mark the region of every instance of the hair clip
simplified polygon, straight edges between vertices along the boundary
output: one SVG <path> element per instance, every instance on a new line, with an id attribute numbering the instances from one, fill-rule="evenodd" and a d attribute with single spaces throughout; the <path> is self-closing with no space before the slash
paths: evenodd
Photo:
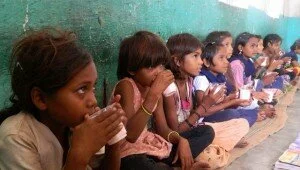
<path id="1" fill-rule="evenodd" d="M 208 42 L 205 46 L 205 47 L 214 45 L 215 44 L 217 43 L 213 41 L 214 42 Z"/>
<path id="2" fill-rule="evenodd" d="M 19 62 L 17 62 L 16 65 L 16 67 L 18 67 L 23 71 L 24 71 L 23 68 Z"/>

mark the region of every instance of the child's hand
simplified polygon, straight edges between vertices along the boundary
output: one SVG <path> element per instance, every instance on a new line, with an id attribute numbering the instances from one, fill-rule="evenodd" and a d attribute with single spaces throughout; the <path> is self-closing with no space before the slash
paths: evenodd
<path id="1" fill-rule="evenodd" d="M 291 57 L 284 57 L 282 58 L 283 62 L 286 62 L 284 63 L 289 62 L 291 61 Z"/>
<path id="2" fill-rule="evenodd" d="M 122 120 L 124 115 L 124 111 L 120 108 L 119 104 L 113 104 L 105 110 L 100 110 L 103 112 L 94 118 L 90 118 L 89 114 L 85 115 L 84 121 L 73 129 L 73 132 L 71 144 L 71 149 L 76 153 L 80 154 L 80 157 L 83 162 L 88 163 L 89 159 L 102 147 L 114 136 L 120 131 L 122 127 L 118 125 L 122 122 Z"/>
<path id="3" fill-rule="evenodd" d="M 270 65 L 268 69 L 268 70 L 273 71 L 274 70 L 284 63 L 283 60 L 274 60 Z"/>
<path id="4" fill-rule="evenodd" d="M 179 141 L 176 154 L 174 159 L 172 163 L 173 164 L 177 162 L 178 158 L 180 159 L 181 165 L 182 170 L 187 170 L 191 169 L 192 166 L 194 162 L 194 159 L 193 159 L 189 143 L 185 138 L 181 137 Z"/>
<path id="5" fill-rule="evenodd" d="M 235 99 L 237 99 L 239 95 L 237 94 L 239 94 L 238 91 L 235 91 L 231 93 L 227 96 L 226 96 L 224 100 L 229 101 Z"/>
<path id="6" fill-rule="evenodd" d="M 159 96 L 160 96 L 167 87 L 173 82 L 174 82 L 174 77 L 171 71 L 169 70 L 165 70 L 163 71 L 162 71 L 158 74 L 153 82 L 152 82 L 150 90 L 155 94 Z"/>
<path id="7" fill-rule="evenodd" d="M 215 104 L 217 104 L 223 101 L 225 97 L 226 89 L 224 88 L 219 89 L 219 91 L 217 91 L 218 86 L 216 86 L 212 89 L 208 88 L 206 91 L 204 96 L 203 97 L 203 104 L 206 106 L 208 106 L 208 108 Z"/>
<path id="8" fill-rule="evenodd" d="M 258 92 L 254 91 L 252 92 L 253 98 L 254 98 L 260 101 L 261 102 L 267 101 L 269 99 L 269 95 L 267 93 L 263 92 Z"/>

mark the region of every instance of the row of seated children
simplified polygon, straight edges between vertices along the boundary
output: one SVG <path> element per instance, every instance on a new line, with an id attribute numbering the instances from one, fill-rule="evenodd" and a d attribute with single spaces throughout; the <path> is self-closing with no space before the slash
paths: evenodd
<path id="1" fill-rule="evenodd" d="M 204 45 L 193 35 L 185 33 L 175 35 L 169 38 L 166 45 L 159 36 L 147 31 L 140 31 L 122 41 L 120 46 L 117 75 L 119 80 L 113 91 L 110 105 L 100 110 L 95 95 L 95 88 L 98 77 L 96 69 L 92 56 L 77 43 L 76 36 L 72 32 L 53 29 L 43 29 L 21 38 L 14 46 L 12 53 L 11 64 L 12 106 L 1 111 L 0 142 L 0 169 L 84 169 L 88 168 L 99 169 L 173 169 L 180 167 L 184 169 L 214 169 L 226 165 L 229 155 L 229 151 L 236 147 L 244 147 L 248 144 L 244 137 L 256 120 L 259 114 L 259 110 L 251 99 L 239 99 L 237 92 L 241 85 L 247 84 L 246 79 L 255 74 L 254 62 L 247 60 L 256 54 L 258 40 L 257 36 L 247 33 L 242 33 L 237 39 L 232 53 L 232 38 L 229 32 L 213 32 L 207 38 Z M 127 136 L 113 143 L 110 140 L 121 133 L 125 126 Z M 262 78 L 262 86 L 272 85 L 276 76 L 272 74 L 273 78 Z M 263 92 L 254 88 L 253 97 L 263 101 Z M 237 59 L 246 73 L 241 75 L 233 64 Z M 223 83 L 223 87 L 209 85 L 215 83 Z M 105 146 L 105 152 L 100 152 Z M 228 58 L 233 61 L 229 64 Z"/>

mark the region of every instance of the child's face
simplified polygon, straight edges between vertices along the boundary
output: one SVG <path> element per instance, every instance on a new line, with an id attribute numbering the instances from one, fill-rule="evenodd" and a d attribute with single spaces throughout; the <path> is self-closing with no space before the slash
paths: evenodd
<path id="1" fill-rule="evenodd" d="M 94 62 L 91 62 L 83 69 L 79 72 L 63 87 L 58 90 L 54 95 L 48 96 L 46 100 L 47 110 L 46 110 L 50 117 L 60 124 L 65 125 L 69 127 L 73 127 L 81 123 L 84 119 L 84 115 L 89 114 L 89 115 L 93 114 L 94 110 L 97 105 L 97 101 L 95 95 L 95 85 L 97 78 L 97 73 L 96 68 Z"/>
<path id="2" fill-rule="evenodd" d="M 264 49 L 263 44 L 263 39 L 259 39 L 257 49 L 257 54 L 262 54 L 263 52 L 263 47 Z"/>
<path id="3" fill-rule="evenodd" d="M 195 76 L 199 75 L 199 73 L 202 67 L 203 63 L 202 58 L 201 60 L 201 56 L 202 52 L 201 49 L 197 49 L 197 50 L 184 56 L 184 60 L 180 62 L 180 69 L 185 72 L 188 76 Z"/>
<path id="4" fill-rule="evenodd" d="M 258 42 L 257 38 L 253 37 L 249 39 L 247 43 L 246 43 L 244 47 L 241 46 L 242 51 L 244 56 L 250 58 L 256 55 L 257 51 L 257 48 Z"/>
<path id="5" fill-rule="evenodd" d="M 233 39 L 232 41 L 232 37 L 226 37 L 222 42 L 221 44 L 226 48 L 227 55 L 226 53 L 227 58 L 230 58 L 231 57 L 233 52 L 232 43 Z"/>
<path id="6" fill-rule="evenodd" d="M 212 62 L 214 63 L 209 65 L 211 66 L 207 67 L 212 71 L 216 73 L 223 73 L 223 74 L 227 72 L 229 65 L 229 63 L 227 57 L 227 51 L 225 47 L 221 47 L 213 58 Z"/>
<path id="7" fill-rule="evenodd" d="M 280 46 L 281 48 L 281 41 L 279 41 L 277 42 L 269 43 L 268 46 L 271 52 L 275 55 L 279 55 L 279 53 L 281 49 Z"/>
<path id="8" fill-rule="evenodd" d="M 155 67 L 144 68 L 140 69 L 134 73 L 133 74 L 133 78 L 136 82 L 145 87 L 150 87 L 153 82 L 156 78 L 159 73 L 165 70 L 165 67 L 163 65 L 159 65 Z"/>
<path id="9" fill-rule="evenodd" d="M 295 50 L 294 50 L 296 54 L 300 54 L 300 45 L 298 48 L 297 46 Z"/>

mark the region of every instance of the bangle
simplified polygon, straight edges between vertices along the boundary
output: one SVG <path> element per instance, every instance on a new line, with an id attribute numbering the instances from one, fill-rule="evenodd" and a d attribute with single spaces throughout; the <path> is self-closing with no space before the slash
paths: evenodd
<path id="1" fill-rule="evenodd" d="M 174 131 L 172 131 L 168 133 L 167 138 L 168 142 L 170 142 L 170 136 L 173 132 L 174 133 L 179 136 L 180 136 L 178 132 Z"/>
<path id="2" fill-rule="evenodd" d="M 143 105 L 142 103 L 141 107 L 144 113 L 145 112 L 147 115 L 152 116 L 152 112 L 149 112 Z"/>
<path id="3" fill-rule="evenodd" d="M 194 128 L 194 125 L 191 124 L 188 120 L 189 119 L 185 119 L 185 123 L 191 128 Z"/>
<path id="4" fill-rule="evenodd" d="M 199 120 L 201 117 L 200 113 L 196 112 L 198 111 L 193 110 L 192 114 L 193 113 L 197 115 L 196 116 L 198 117 Z"/>
<path id="5" fill-rule="evenodd" d="M 207 112 L 207 110 L 205 106 L 201 103 L 200 106 L 202 106 L 205 112 Z"/>

